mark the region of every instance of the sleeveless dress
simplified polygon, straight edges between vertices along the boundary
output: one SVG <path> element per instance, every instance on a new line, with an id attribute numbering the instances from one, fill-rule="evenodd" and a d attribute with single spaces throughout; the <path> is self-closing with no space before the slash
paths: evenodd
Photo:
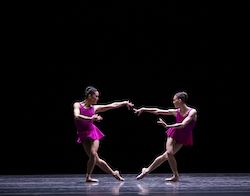
<path id="1" fill-rule="evenodd" d="M 105 136 L 99 129 L 99 128 L 94 125 L 93 122 L 94 121 L 86 121 L 78 120 L 74 119 L 75 124 L 77 129 L 78 138 L 77 142 L 82 144 L 85 139 L 99 140 Z M 80 108 L 80 114 L 86 116 L 91 117 L 95 114 L 94 107 L 93 105 L 90 109 L 85 109 L 79 102 Z"/>
<path id="2" fill-rule="evenodd" d="M 183 128 L 182 129 L 170 128 L 166 131 L 167 136 L 172 138 L 177 142 L 186 146 L 188 145 L 192 146 L 193 144 L 193 135 L 192 131 L 196 123 L 196 121 L 192 120 Z M 192 107 L 184 117 L 180 115 L 179 109 L 177 109 L 177 114 L 176 121 L 177 123 L 181 123 L 188 115 L 193 108 Z"/>

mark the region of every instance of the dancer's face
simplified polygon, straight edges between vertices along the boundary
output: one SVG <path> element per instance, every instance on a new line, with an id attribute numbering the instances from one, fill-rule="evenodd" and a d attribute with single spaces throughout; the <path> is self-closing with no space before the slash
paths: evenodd
<path id="1" fill-rule="evenodd" d="M 99 92 L 97 91 L 91 96 L 90 94 L 89 97 L 91 104 L 97 104 L 97 103 L 99 99 Z"/>
<path id="2" fill-rule="evenodd" d="M 181 102 L 180 98 L 179 100 L 177 96 L 174 96 L 173 101 L 173 105 L 174 103 L 175 108 L 180 108 Z"/>

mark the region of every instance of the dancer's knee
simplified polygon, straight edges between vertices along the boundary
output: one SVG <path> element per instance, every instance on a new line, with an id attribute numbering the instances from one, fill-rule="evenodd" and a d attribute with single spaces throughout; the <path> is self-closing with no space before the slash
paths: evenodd
<path id="1" fill-rule="evenodd" d="M 165 160 L 164 161 L 168 160 L 169 156 L 173 155 L 173 151 L 171 151 L 167 150 L 162 156 L 161 158 Z"/>
<path id="2" fill-rule="evenodd" d="M 167 150 L 166 153 L 168 157 L 174 154 L 173 151 L 174 150 Z"/>
<path id="3" fill-rule="evenodd" d="M 98 153 L 94 151 L 91 151 L 90 154 L 90 158 L 93 159 L 97 160 L 98 158 Z"/>
<path id="4" fill-rule="evenodd" d="M 168 159 L 168 155 L 166 151 L 161 157 L 162 160 L 165 161 Z"/>

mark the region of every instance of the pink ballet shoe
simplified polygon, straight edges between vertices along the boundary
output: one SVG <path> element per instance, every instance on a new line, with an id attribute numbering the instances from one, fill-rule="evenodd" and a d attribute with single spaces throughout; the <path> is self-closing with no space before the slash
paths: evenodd
<path id="1" fill-rule="evenodd" d="M 138 180 L 143 179 L 148 173 L 146 168 L 143 168 L 142 171 L 142 173 L 135 178 Z"/>
<path id="2" fill-rule="evenodd" d="M 98 179 L 86 178 L 86 182 L 99 182 L 99 180 Z"/>
<path id="3" fill-rule="evenodd" d="M 116 172 L 115 170 L 113 176 L 117 179 L 121 181 L 124 181 L 124 178 L 121 177 L 119 173 L 120 172 L 116 170 Z"/>
<path id="4" fill-rule="evenodd" d="M 97 179 L 93 179 L 89 176 L 91 175 L 86 174 L 86 182 L 99 182 L 99 180 Z"/>
<path id="5" fill-rule="evenodd" d="M 177 175 L 178 176 L 174 176 L 170 178 L 166 178 L 165 181 L 179 181 L 179 176 Z"/>

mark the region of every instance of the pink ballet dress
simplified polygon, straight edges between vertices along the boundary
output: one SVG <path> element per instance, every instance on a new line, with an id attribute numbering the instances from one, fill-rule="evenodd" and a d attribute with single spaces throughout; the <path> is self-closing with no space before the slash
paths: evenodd
<path id="1" fill-rule="evenodd" d="M 86 121 L 78 120 L 74 119 L 77 130 L 78 138 L 77 142 L 82 144 L 85 139 L 99 140 L 105 136 L 99 129 L 99 128 L 94 125 L 93 122 L 94 121 Z M 85 109 L 79 102 L 80 108 L 80 114 L 86 116 L 91 117 L 95 114 L 94 107 L 93 105 L 90 109 Z"/>
<path id="2" fill-rule="evenodd" d="M 182 129 L 170 128 L 166 131 L 167 136 L 172 138 L 177 142 L 186 146 L 188 145 L 192 146 L 193 144 L 193 135 L 192 131 L 196 123 L 196 121 L 192 120 L 183 128 Z M 180 115 L 179 109 L 177 109 L 177 113 L 176 122 L 179 123 L 180 123 L 188 116 L 189 112 L 193 109 L 192 107 L 184 117 Z"/>

